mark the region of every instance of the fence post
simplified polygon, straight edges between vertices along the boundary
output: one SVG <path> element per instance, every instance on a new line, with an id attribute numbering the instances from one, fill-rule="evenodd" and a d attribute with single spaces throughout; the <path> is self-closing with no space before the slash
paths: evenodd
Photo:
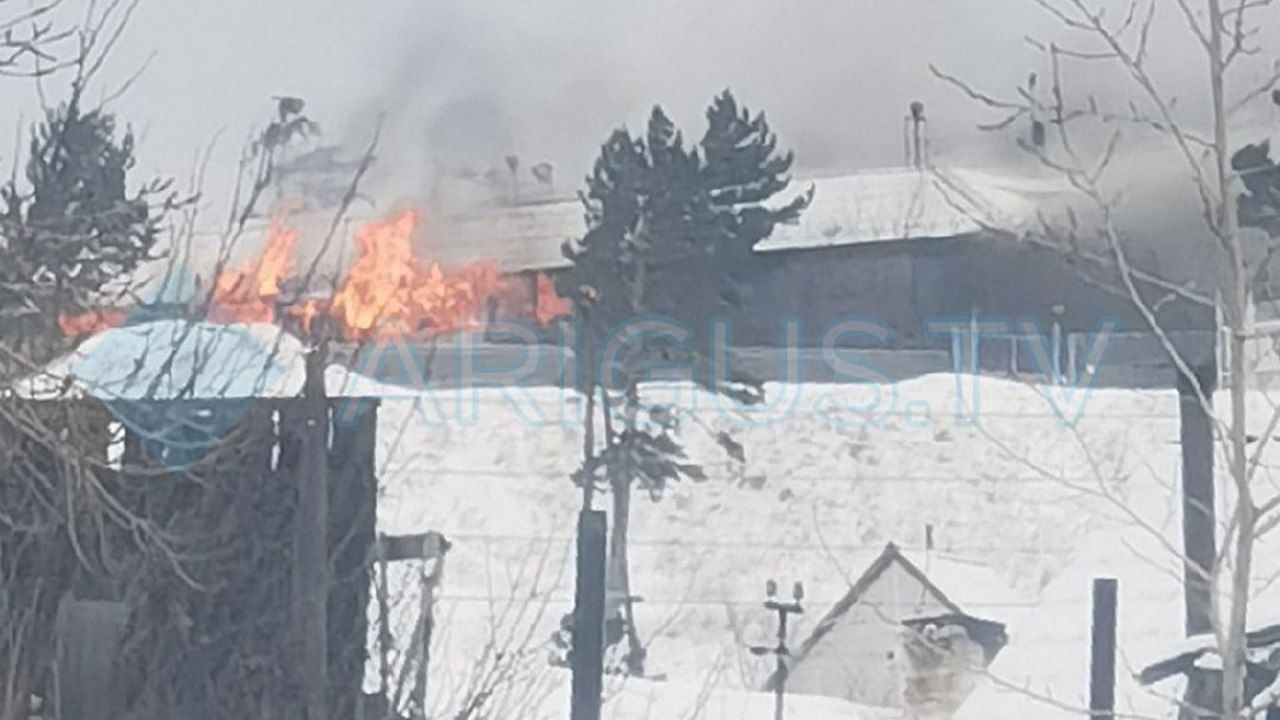
<path id="1" fill-rule="evenodd" d="M 423 537 L 420 555 L 423 565 L 420 577 L 422 638 L 419 651 L 421 655 L 418 678 L 414 690 L 414 705 L 425 719 L 427 714 L 427 694 L 429 674 L 431 644 L 435 626 L 435 603 L 437 591 L 443 584 L 445 556 L 451 545 L 439 532 L 429 532 Z M 434 559 L 434 566 L 427 573 L 427 564 Z"/>
<path id="2" fill-rule="evenodd" d="M 1201 394 L 1211 403 L 1216 369 L 1199 366 L 1193 368 L 1194 382 L 1179 371 L 1176 378 L 1179 397 L 1180 438 L 1182 461 L 1182 496 L 1184 559 L 1185 631 L 1188 636 L 1212 632 L 1211 596 L 1212 592 L 1210 577 L 1216 556 L 1216 524 L 1214 506 L 1214 440 L 1213 421 L 1200 401 Z"/>
<path id="3" fill-rule="evenodd" d="M 1093 604 L 1090 673 L 1090 715 L 1093 720 L 1114 720 L 1117 592 L 1117 580 L 1110 578 L 1098 578 L 1093 581 Z"/>
<path id="4" fill-rule="evenodd" d="M 572 679 L 571 720 L 600 720 L 603 680 L 603 634 L 606 563 L 606 514 L 602 511 L 583 510 L 579 515 L 577 541 L 577 571 L 573 617 L 572 648 L 570 654 Z"/>
<path id="5" fill-rule="evenodd" d="M 327 359 L 327 347 L 323 345 L 306 355 L 304 389 L 301 401 L 300 451 L 294 479 L 299 489 L 293 524 L 292 591 L 294 637 L 298 652 L 296 672 L 301 692 L 301 717 L 307 720 L 324 720 L 328 707 L 328 594 L 330 586 L 328 539 L 329 508 L 328 504 L 329 480 L 328 475 L 330 422 L 324 375 Z"/>

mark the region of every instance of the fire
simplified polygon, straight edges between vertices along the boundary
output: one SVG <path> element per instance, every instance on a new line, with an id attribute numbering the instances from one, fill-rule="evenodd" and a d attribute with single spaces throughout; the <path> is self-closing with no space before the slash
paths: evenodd
<path id="1" fill-rule="evenodd" d="M 269 226 L 266 247 L 256 262 L 248 263 L 239 269 L 225 270 L 215 280 L 209 319 L 215 322 L 234 323 L 269 323 L 275 320 L 275 305 L 280 293 L 280 285 L 294 267 L 294 251 L 299 235 L 298 231 L 285 227 L 282 215 L 275 215 Z"/>
<path id="2" fill-rule="evenodd" d="M 553 281 L 543 273 L 538 273 L 536 281 L 535 317 L 539 324 L 546 325 L 558 318 L 570 315 L 573 309 L 572 304 L 557 293 Z"/>
<path id="3" fill-rule="evenodd" d="M 127 311 L 120 308 L 101 308 L 78 314 L 61 314 L 58 319 L 59 328 L 66 337 L 73 338 L 96 333 L 123 325 L 127 318 Z"/>
<path id="4" fill-rule="evenodd" d="M 328 299 L 308 298 L 290 306 L 286 310 L 287 314 L 294 319 L 305 332 L 311 332 L 315 321 L 328 313 L 329 303 Z"/>
<path id="5" fill-rule="evenodd" d="M 257 259 L 221 272 L 214 280 L 207 320 L 220 323 L 273 323 L 280 314 L 309 334 L 323 321 L 346 340 L 358 342 L 399 337 L 427 337 L 482 326 L 507 296 L 524 297 L 513 312 L 545 324 L 572 312 L 572 304 L 557 295 L 553 282 L 544 274 L 535 275 L 536 288 L 527 286 L 528 277 L 501 277 L 497 260 L 484 260 L 446 271 L 438 262 L 429 262 L 414 252 L 412 241 L 418 218 L 413 211 L 404 211 L 386 219 L 366 223 L 355 232 L 356 258 L 330 297 L 289 298 L 282 288 L 295 270 L 299 231 L 286 226 L 284 213 L 277 214 L 270 223 L 265 248 Z M 58 318 L 64 334 L 74 338 L 124 324 L 125 310 L 106 309 Z"/>
<path id="6" fill-rule="evenodd" d="M 492 261 L 472 263 L 455 272 L 446 274 L 439 263 L 428 263 L 414 254 L 411 243 L 417 215 L 407 210 L 385 221 L 370 223 L 360 228 L 355 235 L 358 257 L 332 299 L 329 309 L 330 315 L 348 338 L 357 340 L 415 335 L 430 335 L 478 326 L 483 321 L 489 298 L 500 289 L 498 265 Z"/>

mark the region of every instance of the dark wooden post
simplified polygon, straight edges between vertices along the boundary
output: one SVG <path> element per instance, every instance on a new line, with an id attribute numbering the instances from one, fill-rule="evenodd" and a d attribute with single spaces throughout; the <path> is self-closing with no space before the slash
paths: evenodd
<path id="1" fill-rule="evenodd" d="M 369 560 L 376 547 L 376 490 L 375 461 L 378 400 L 370 398 L 346 398 L 329 402 L 332 430 L 328 458 L 328 535 L 330 580 L 328 595 L 328 715 L 333 718 L 354 718 L 356 707 L 362 696 L 369 634 L 368 611 L 371 589 L 371 571 Z"/>
<path id="2" fill-rule="evenodd" d="M 1214 442 L 1212 422 L 1191 380 L 1179 371 L 1177 385 L 1179 396 L 1180 436 L 1182 458 L 1185 619 L 1185 631 L 1188 636 L 1211 632 L 1211 583 L 1208 574 L 1212 572 L 1216 553 L 1214 497 Z M 1194 368 L 1194 374 L 1206 401 L 1211 401 L 1216 373 L 1213 366 Z"/>
<path id="3" fill-rule="evenodd" d="M 603 633 L 605 593 L 606 547 L 607 522 L 604 511 L 583 510 L 579 515 L 577 541 L 577 570 L 571 656 L 572 681 L 571 720 L 599 720 L 601 712 L 601 700 L 603 681 Z"/>
<path id="4" fill-rule="evenodd" d="M 322 345 L 306 356 L 300 432 L 301 438 L 296 480 L 298 497 L 294 521 L 292 582 L 295 643 L 298 653 L 297 674 L 304 720 L 326 720 L 328 704 L 328 609 L 329 573 L 328 514 L 329 410 L 324 382 L 327 353 Z"/>
<path id="5" fill-rule="evenodd" d="M 1093 720 L 1112 720 L 1114 716 L 1115 694 L 1117 580 L 1110 578 L 1098 578 L 1093 581 L 1093 608 L 1091 642 L 1090 685 L 1090 713 Z"/>
<path id="6" fill-rule="evenodd" d="M 430 532 L 424 536 L 420 554 L 423 564 L 423 569 L 420 577 L 421 597 L 421 611 L 420 623 L 422 628 L 420 650 L 421 657 L 417 681 L 414 686 L 413 703 L 422 718 L 426 718 L 431 645 L 435 624 L 435 602 L 438 590 L 443 583 L 445 556 L 451 545 L 439 532 Z M 429 573 L 426 568 L 427 564 L 434 562 Z"/>

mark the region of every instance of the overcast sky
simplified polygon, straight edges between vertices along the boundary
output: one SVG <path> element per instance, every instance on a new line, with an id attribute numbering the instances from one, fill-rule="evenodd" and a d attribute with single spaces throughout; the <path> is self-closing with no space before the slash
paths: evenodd
<path id="1" fill-rule="evenodd" d="M 912 99 L 926 102 L 936 152 L 963 160 L 1013 148 L 1009 136 L 980 138 L 973 125 L 992 116 L 929 75 L 932 62 L 993 90 L 1008 90 L 1042 66 L 1023 36 L 1063 37 L 1031 0 L 416 0 L 144 0 L 101 81 L 104 88 L 130 74 L 152 52 L 156 59 L 114 109 L 140 133 L 143 167 L 185 176 L 198 149 L 222 132 L 208 188 L 214 194 L 227 188 L 240 145 L 271 114 L 273 94 L 302 96 L 330 139 L 361 146 L 378 112 L 388 113 L 388 133 L 381 160 L 379 195 L 411 199 L 431 164 L 495 165 L 506 154 L 555 163 L 558 185 L 575 188 L 609 129 L 625 123 L 636 128 L 654 103 L 662 103 L 692 135 L 701 131 L 701 110 L 713 94 L 728 86 L 748 105 L 766 111 L 784 146 L 795 149 L 801 167 L 818 171 L 900 163 L 903 114 Z M 1201 87 L 1194 56 L 1168 14 L 1167 41 L 1161 45 L 1161 69 L 1171 85 Z M 29 96 L 30 88 L 10 79 L 10 98 Z M 5 109 L 25 108 L 30 121 L 34 98 Z M 1089 81 L 1107 84 L 1099 73 Z"/>

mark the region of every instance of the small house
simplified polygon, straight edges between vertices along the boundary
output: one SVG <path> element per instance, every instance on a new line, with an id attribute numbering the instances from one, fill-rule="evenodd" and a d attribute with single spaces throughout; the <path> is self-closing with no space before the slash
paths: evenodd
<path id="1" fill-rule="evenodd" d="M 901 709 L 905 718 L 946 718 L 967 695 L 981 671 L 1005 644 L 1004 624 L 978 617 L 962 609 L 935 580 L 942 576 L 969 596 L 986 596 L 997 604 L 1008 592 L 993 571 L 942 553 L 926 552 L 914 561 L 891 542 L 826 614 L 788 662 L 785 674 L 785 692 L 839 698 L 858 704 Z M 783 677 L 776 672 L 766 686 L 776 690 Z"/>

